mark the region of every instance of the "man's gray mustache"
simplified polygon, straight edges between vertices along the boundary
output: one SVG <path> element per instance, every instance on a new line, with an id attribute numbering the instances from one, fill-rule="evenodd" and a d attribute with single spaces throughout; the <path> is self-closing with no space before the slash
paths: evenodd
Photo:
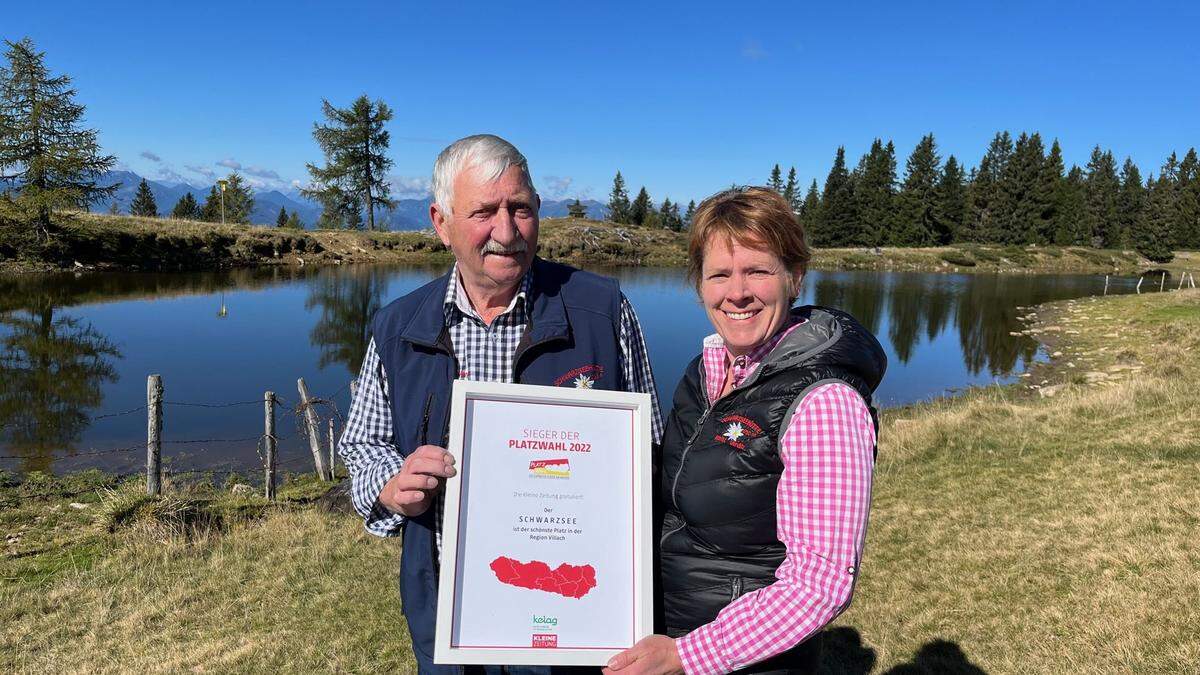
<path id="1" fill-rule="evenodd" d="M 527 251 L 527 244 L 523 238 L 508 246 L 503 245 L 494 240 L 490 240 L 483 246 L 482 253 L 510 254 L 521 253 Z"/>

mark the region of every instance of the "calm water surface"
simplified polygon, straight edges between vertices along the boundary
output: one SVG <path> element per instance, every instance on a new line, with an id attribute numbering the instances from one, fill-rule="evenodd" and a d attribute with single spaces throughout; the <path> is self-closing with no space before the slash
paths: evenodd
<path id="1" fill-rule="evenodd" d="M 370 266 L 290 270 L 278 269 L 166 274 L 134 273 L 3 277 L 0 286 L 0 469 L 64 471 L 92 466 L 118 471 L 138 471 L 144 463 L 146 376 L 161 373 L 164 385 L 164 456 L 170 468 L 230 470 L 259 466 L 254 447 L 263 428 L 262 395 L 272 389 L 291 407 L 297 401 L 296 378 L 304 377 L 313 395 L 333 401 L 321 409 L 322 417 L 344 416 L 349 404 L 348 386 L 361 364 L 369 318 L 378 307 L 442 273 L 439 269 Z M 1008 380 L 1039 354 L 1035 340 L 1010 333 L 1021 329 L 1017 307 L 1102 293 L 1104 277 L 1068 275 L 961 275 L 867 272 L 812 272 L 805 280 L 801 302 L 839 307 L 852 313 L 878 336 L 888 352 L 889 370 L 877 396 L 882 405 L 898 405 L 933 397 L 967 386 Z M 611 271 L 639 313 L 663 404 L 711 327 L 679 269 L 624 269 Z M 299 471 L 309 468 L 312 459 L 289 408 L 278 411 L 281 466 Z M 1132 293 L 1137 278 L 1112 278 L 1109 293 Z"/>

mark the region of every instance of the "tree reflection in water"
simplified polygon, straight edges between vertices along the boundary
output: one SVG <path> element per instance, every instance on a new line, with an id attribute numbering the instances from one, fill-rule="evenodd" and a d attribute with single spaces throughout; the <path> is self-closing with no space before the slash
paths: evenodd
<path id="1" fill-rule="evenodd" d="M 320 349 L 319 367 L 324 368 L 332 364 L 340 363 L 345 365 L 351 377 L 357 378 L 368 342 L 370 321 L 380 305 L 390 272 L 381 267 L 353 267 L 348 269 L 328 270 L 311 282 L 311 289 L 305 303 L 306 309 L 320 308 L 320 314 L 310 333 L 311 343 Z"/>
<path id="2" fill-rule="evenodd" d="M 103 401 L 103 386 L 118 379 L 112 360 L 121 357 L 119 350 L 89 324 L 68 316 L 55 316 L 55 307 L 48 298 L 35 299 L 30 306 L 0 315 L 0 432 L 11 454 L 23 457 L 21 471 L 48 470 L 54 455 L 68 456 L 74 453 L 82 433 L 90 424 L 89 410 L 99 408 Z"/>

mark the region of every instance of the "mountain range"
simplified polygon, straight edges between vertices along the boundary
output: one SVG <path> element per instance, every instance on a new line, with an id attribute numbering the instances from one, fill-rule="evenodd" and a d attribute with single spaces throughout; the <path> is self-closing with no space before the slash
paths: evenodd
<path id="1" fill-rule="evenodd" d="M 311 229 L 320 217 L 322 206 L 305 198 L 297 191 L 281 192 L 277 190 L 255 191 L 254 193 L 254 206 L 251 212 L 251 222 L 257 224 L 274 224 L 281 206 L 289 212 L 296 212 L 305 227 Z M 394 208 L 376 212 L 376 221 L 388 230 L 421 230 L 429 227 L 428 211 L 433 197 L 428 196 L 420 199 L 398 199 Z M 182 183 L 167 183 L 146 179 L 161 215 L 168 215 L 180 198 L 190 191 L 198 203 L 203 204 L 213 186 Z M 128 214 L 138 186 L 143 177 L 131 171 L 110 171 L 102 176 L 98 182 L 102 185 L 120 184 L 109 203 L 93 205 L 94 210 L 108 211 L 114 202 L 119 213 Z M 539 213 L 542 218 L 567 216 L 569 206 L 575 199 L 553 200 L 543 200 Z M 587 217 L 602 220 L 608 214 L 606 205 L 591 199 L 580 201 L 587 209 Z"/>

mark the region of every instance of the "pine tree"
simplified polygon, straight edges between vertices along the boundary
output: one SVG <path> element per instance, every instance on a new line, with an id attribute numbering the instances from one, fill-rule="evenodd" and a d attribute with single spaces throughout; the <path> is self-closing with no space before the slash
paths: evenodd
<path id="1" fill-rule="evenodd" d="M 288 221 L 288 215 L 286 209 L 281 205 L 276 221 L 276 227 L 282 228 L 286 226 Z"/>
<path id="2" fill-rule="evenodd" d="M 1058 197 L 1056 201 L 1059 209 L 1055 216 L 1053 240 L 1055 244 L 1066 246 L 1090 245 L 1091 233 L 1087 226 L 1086 211 L 1086 176 L 1080 167 L 1073 165 L 1066 177 L 1060 184 Z"/>
<path id="3" fill-rule="evenodd" d="M 143 178 L 139 184 L 130 208 L 131 215 L 145 217 L 158 217 L 157 205 L 154 196 L 149 187 L 147 181 Z"/>
<path id="4" fill-rule="evenodd" d="M 1120 183 L 1111 151 L 1105 152 L 1096 145 L 1087 166 L 1087 178 L 1085 184 L 1085 226 L 1090 235 L 1090 244 L 1094 247 L 1118 247 L 1123 239 L 1120 227 L 1117 206 L 1117 200 L 1120 189 Z"/>
<path id="5" fill-rule="evenodd" d="M 109 206 L 108 213 L 111 215 L 118 215 L 120 212 L 120 206 L 116 201 L 112 201 Z"/>
<path id="6" fill-rule="evenodd" d="M 811 241 L 813 230 L 820 216 L 821 198 L 818 188 L 817 181 L 814 179 L 811 183 L 801 207 L 799 221 Z"/>
<path id="7" fill-rule="evenodd" d="M 963 170 L 954 156 L 950 154 L 945 163 L 938 184 L 936 194 L 936 214 L 935 219 L 939 224 L 938 231 L 946 233 L 935 238 L 940 244 L 951 243 L 960 239 L 967 208 L 967 189 Z"/>
<path id="8" fill-rule="evenodd" d="M 76 92 L 70 85 L 71 77 L 63 75 L 52 77 L 44 62 L 45 53 L 37 51 L 31 39 L 25 38 L 17 42 L 5 41 L 7 66 L 0 68 L 0 182 L 13 186 L 14 201 L 21 210 L 28 213 L 37 239 L 43 242 L 49 239 L 54 229 L 50 218 L 55 209 L 83 209 L 112 195 L 119 185 L 101 186 L 96 181 L 114 165 L 116 157 L 101 154 L 95 130 L 79 128 L 86 108 L 74 102 Z"/>
<path id="9" fill-rule="evenodd" d="M 782 194 L 784 189 L 784 184 L 782 178 L 781 169 L 779 164 L 775 164 L 770 174 L 768 185 L 770 188 L 778 193 Z"/>
<path id="10" fill-rule="evenodd" d="M 290 214 L 285 228 L 299 230 L 304 229 L 303 224 L 300 219 L 297 211 L 293 210 Z"/>
<path id="11" fill-rule="evenodd" d="M 572 204 L 568 205 L 568 211 L 569 217 L 577 219 L 582 219 L 586 218 L 587 212 L 587 207 L 581 203 L 577 197 Z"/>
<path id="12" fill-rule="evenodd" d="M 894 231 L 893 243 L 906 246 L 922 246 L 949 243 L 951 234 L 948 226 L 937 221 L 937 187 L 941 169 L 933 134 L 928 134 L 921 139 L 907 161 L 904 181 L 900 190 L 898 210 L 898 224 Z"/>
<path id="13" fill-rule="evenodd" d="M 1178 218 L 1173 232 L 1173 240 L 1175 248 L 1193 250 L 1200 249 L 1200 162 L 1195 148 L 1190 148 L 1180 163 L 1179 172 Z"/>
<path id="14" fill-rule="evenodd" d="M 653 208 L 649 195 L 645 187 L 643 185 L 632 203 L 629 210 L 629 222 L 633 224 L 639 225 L 643 224 L 647 216 Z"/>
<path id="15" fill-rule="evenodd" d="M 1172 178 L 1164 174 L 1160 175 L 1157 181 L 1150 180 L 1146 207 L 1141 212 L 1130 235 L 1136 251 L 1153 262 L 1163 263 L 1170 262 L 1174 256 L 1171 244 L 1174 217 L 1177 213 L 1177 189 Z M 1170 159 L 1175 160 L 1174 152 Z"/>
<path id="16" fill-rule="evenodd" d="M 391 109 L 381 100 L 371 101 L 363 94 L 346 109 L 336 108 L 326 100 L 321 101 L 327 124 L 315 123 L 313 135 L 325 155 L 325 166 L 306 165 L 315 186 L 301 191 L 305 196 L 325 203 L 329 198 L 338 203 L 344 203 L 346 194 L 359 204 L 359 212 L 365 212 L 367 229 L 376 230 L 375 207 L 392 208 L 396 205 L 389 197 L 391 188 L 385 177 L 393 162 L 386 155 L 390 140 L 389 132 L 383 126 L 394 117 Z"/>
<path id="17" fill-rule="evenodd" d="M 623 224 L 628 224 L 630 221 L 630 210 L 631 206 L 627 190 L 625 186 L 625 182 L 619 170 L 615 176 L 608 206 L 609 214 L 609 220 L 614 223 Z"/>
<path id="18" fill-rule="evenodd" d="M 683 218 L 682 225 L 683 229 L 690 229 L 693 221 L 696 208 L 695 200 L 690 200 Z"/>
<path id="19" fill-rule="evenodd" d="M 222 218 L 221 196 L 218 188 L 214 185 L 211 189 L 204 203 L 200 209 L 200 218 L 204 221 L 217 223 L 221 222 Z"/>
<path id="20" fill-rule="evenodd" d="M 1147 195 L 1147 188 L 1143 183 L 1139 168 L 1127 157 L 1121 171 L 1121 186 L 1118 196 L 1117 205 L 1119 228 L 1121 235 L 1120 247 L 1124 249 L 1135 230 L 1140 226 L 1139 221 L 1146 207 Z"/>
<path id="21" fill-rule="evenodd" d="M 890 141 L 885 145 L 877 137 L 868 152 L 861 159 L 852 177 L 853 189 L 853 219 L 851 228 L 843 245 L 868 246 L 879 246 L 891 242 L 895 219 L 896 197 L 896 165 L 894 145 Z"/>
<path id="22" fill-rule="evenodd" d="M 1041 217 L 1046 205 L 1040 201 L 1043 196 L 1037 187 L 1045 159 L 1044 147 L 1039 134 L 1022 133 L 1016 142 L 1013 154 L 1001 178 L 1002 207 L 999 211 L 996 226 L 999 243 L 1010 244 L 1045 243 L 1040 238 Z"/>
<path id="23" fill-rule="evenodd" d="M 835 160 L 825 182 L 819 213 L 812 229 L 812 245 L 820 247 L 846 246 L 856 229 L 854 207 L 854 191 L 849 172 L 846 167 L 844 147 L 839 146 L 835 156 Z"/>
<path id="24" fill-rule="evenodd" d="M 1033 223 L 1027 234 L 1027 242 L 1031 243 L 1046 244 L 1055 241 L 1057 225 L 1064 195 L 1063 182 L 1064 165 L 1059 141 L 1055 139 L 1039 170 L 1033 191 L 1032 200 L 1038 207 L 1033 215 Z"/>
<path id="25" fill-rule="evenodd" d="M 798 214 L 802 203 L 802 199 L 798 186 L 795 168 L 791 167 L 789 171 L 786 184 L 783 190 L 783 196 L 788 203 L 793 213 Z"/>
<path id="26" fill-rule="evenodd" d="M 1006 211 L 1001 186 L 1001 177 L 1005 172 L 1013 150 L 1011 136 L 1005 131 L 996 134 L 981 161 L 970 183 L 969 196 L 969 214 L 965 240 L 979 242 L 999 241 L 1000 237 L 996 221 L 999 214 Z"/>
<path id="27" fill-rule="evenodd" d="M 197 220 L 201 219 L 200 209 L 192 193 L 189 191 L 182 197 L 177 202 L 172 210 L 171 217 L 176 219 Z"/>

